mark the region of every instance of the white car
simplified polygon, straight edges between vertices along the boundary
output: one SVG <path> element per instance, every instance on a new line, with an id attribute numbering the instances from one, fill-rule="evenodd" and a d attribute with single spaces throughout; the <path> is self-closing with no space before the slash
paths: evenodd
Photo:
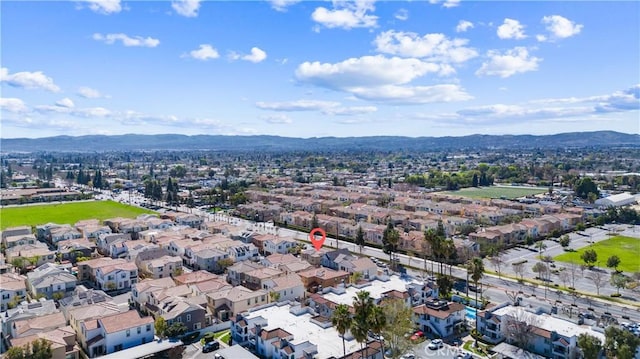
<path id="1" fill-rule="evenodd" d="M 453 358 L 456 359 L 473 359 L 472 355 L 468 353 L 459 353 Z"/>
<path id="2" fill-rule="evenodd" d="M 444 345 L 441 339 L 434 339 L 428 344 L 428 348 L 432 350 L 436 350 L 442 348 L 443 348 Z"/>

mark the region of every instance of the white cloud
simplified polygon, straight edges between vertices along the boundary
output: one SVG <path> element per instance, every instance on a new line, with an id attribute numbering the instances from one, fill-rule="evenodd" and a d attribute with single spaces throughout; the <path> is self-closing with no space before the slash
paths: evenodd
<path id="1" fill-rule="evenodd" d="M 368 88 L 355 88 L 350 91 L 357 97 L 364 100 L 389 103 L 410 105 L 415 104 L 421 104 L 441 102 L 453 102 L 470 100 L 474 98 L 458 85 L 452 84 L 441 84 L 430 86 L 402 86 L 390 85 Z"/>
<path id="2" fill-rule="evenodd" d="M 150 37 L 135 36 L 131 37 L 127 35 L 122 33 L 106 34 L 95 33 L 92 37 L 94 40 L 103 42 L 110 45 L 116 43 L 114 42 L 120 41 L 124 46 L 129 47 L 146 47 L 153 48 L 159 45 L 160 41 L 157 39 Z"/>
<path id="3" fill-rule="evenodd" d="M 71 99 L 67 98 L 64 98 L 56 102 L 56 105 L 62 107 L 68 108 L 72 108 L 76 106 L 75 105 L 73 101 Z"/>
<path id="4" fill-rule="evenodd" d="M 28 112 L 29 110 L 25 103 L 21 99 L 15 98 L 0 98 L 0 109 L 10 112 L 17 113 Z"/>
<path id="5" fill-rule="evenodd" d="M 577 24 L 570 20 L 559 15 L 552 15 L 543 17 L 541 22 L 546 25 L 546 29 L 551 35 L 551 39 L 562 39 L 571 37 L 580 33 L 584 25 Z M 543 35 L 540 35 L 539 41 L 546 41 L 547 37 Z"/>
<path id="6" fill-rule="evenodd" d="M 200 8 L 200 4 L 201 0 L 172 0 L 171 6 L 177 14 L 187 17 L 197 17 L 199 8 Z"/>
<path id="7" fill-rule="evenodd" d="M 449 73 L 454 70 L 449 64 L 442 65 L 426 62 L 413 58 L 387 58 L 381 55 L 352 58 L 336 64 L 313 62 L 305 62 L 296 69 L 296 76 L 299 81 L 335 90 L 342 91 L 353 94 L 356 98 L 379 102 L 391 102 L 401 104 L 406 104 L 457 101 L 464 100 L 472 98 L 462 89 L 456 85 L 414 86 L 403 86 L 415 79 L 429 73 Z"/>
<path id="8" fill-rule="evenodd" d="M 88 7 L 94 12 L 107 15 L 115 13 L 119 13 L 122 9 L 121 5 L 120 0 L 84 0 L 83 2 L 88 3 Z"/>
<path id="9" fill-rule="evenodd" d="M 447 8 L 451 8 L 459 6 L 461 0 L 443 0 L 445 1 L 439 0 L 429 0 L 429 3 L 432 4 L 437 4 L 442 3 L 442 7 Z"/>
<path id="10" fill-rule="evenodd" d="M 465 20 L 460 20 L 455 30 L 459 33 L 461 32 L 465 32 L 470 29 L 474 27 L 474 25 L 472 22 Z"/>
<path id="11" fill-rule="evenodd" d="M 87 98 L 100 98 L 104 96 L 97 90 L 87 87 L 80 87 L 78 90 L 77 94 L 82 97 Z"/>
<path id="12" fill-rule="evenodd" d="M 267 56 L 266 52 L 257 47 L 253 47 L 251 50 L 251 54 L 245 55 L 243 56 L 235 54 L 235 53 L 232 55 L 233 59 L 238 59 L 238 58 L 243 60 L 248 61 L 255 63 L 259 63 L 267 58 Z"/>
<path id="13" fill-rule="evenodd" d="M 444 67 L 434 63 L 424 62 L 418 59 L 412 58 L 387 57 L 381 55 L 365 56 L 358 58 L 351 58 L 335 64 L 315 62 L 305 62 L 299 65 L 295 73 L 297 80 L 328 88 L 344 90 L 355 87 L 378 86 L 393 84 L 404 84 L 428 73 L 437 73 L 443 70 L 448 70 Z"/>
<path id="14" fill-rule="evenodd" d="M 278 111 L 320 111 L 325 110 L 329 108 L 336 107 L 340 106 L 340 103 L 336 102 L 329 101 L 311 100 L 295 100 L 297 101 L 279 102 L 257 102 L 256 105 L 259 109 Z"/>
<path id="15" fill-rule="evenodd" d="M 422 37 L 415 33 L 411 32 L 402 32 L 391 30 L 380 33 L 373 42 L 376 47 L 376 51 L 393 55 L 397 55 L 405 57 L 412 57 L 427 58 L 431 60 L 438 61 L 459 63 L 464 62 L 479 55 L 474 49 L 466 47 L 468 40 L 459 38 L 451 39 L 447 38 L 444 34 L 436 33 L 426 34 Z"/>
<path id="16" fill-rule="evenodd" d="M 283 12 L 287 10 L 288 7 L 297 3 L 301 1 L 302 0 L 268 0 L 274 10 L 278 11 Z"/>
<path id="17" fill-rule="evenodd" d="M 345 29 L 358 28 L 367 28 L 376 27 L 378 17 L 367 13 L 375 10 L 374 1 L 368 0 L 357 0 L 355 1 L 335 1 L 333 5 L 335 8 L 330 10 L 323 7 L 319 7 L 315 9 L 311 16 L 312 20 L 328 28 L 341 28 Z"/>
<path id="18" fill-rule="evenodd" d="M 354 106 L 350 107 L 341 107 L 329 108 L 322 111 L 323 114 L 335 116 L 350 116 L 364 114 L 372 113 L 378 111 L 377 107 L 373 106 Z"/>
<path id="19" fill-rule="evenodd" d="M 186 54 L 182 55 L 182 57 L 192 57 L 192 58 L 204 61 L 212 59 L 216 59 L 220 56 L 217 50 L 208 44 L 201 44 L 197 50 L 193 50 Z"/>
<path id="20" fill-rule="evenodd" d="M 505 18 L 503 24 L 498 27 L 497 32 L 498 37 L 502 39 L 523 39 L 527 37 L 524 32 L 524 26 L 517 20 Z"/>
<path id="21" fill-rule="evenodd" d="M 522 73 L 532 71 L 537 71 L 539 62 L 543 59 L 531 56 L 525 47 L 516 47 L 513 49 L 508 50 L 503 54 L 495 50 L 488 51 L 487 55 L 489 59 L 482 64 L 481 68 L 476 71 L 476 75 L 499 76 L 503 78 L 509 77 L 518 73 Z"/>
<path id="22" fill-rule="evenodd" d="M 286 115 L 284 114 L 275 114 L 271 115 L 263 116 L 261 118 L 268 123 L 275 124 L 289 124 L 293 123 L 293 120 Z"/>
<path id="23" fill-rule="evenodd" d="M 395 18 L 401 21 L 405 21 L 409 18 L 409 14 L 407 10 L 403 8 L 402 8 L 398 10 L 394 15 Z"/>
<path id="24" fill-rule="evenodd" d="M 11 86 L 29 89 L 43 89 L 52 92 L 59 92 L 60 88 L 55 84 L 52 78 L 47 76 L 42 71 L 30 72 L 20 72 L 9 74 L 8 68 L 2 67 L 0 70 L 0 82 L 5 82 Z"/>
<path id="25" fill-rule="evenodd" d="M 537 34 L 539 35 L 536 35 L 536 40 L 540 42 L 544 42 L 548 40 L 547 36 L 541 34 Z"/>

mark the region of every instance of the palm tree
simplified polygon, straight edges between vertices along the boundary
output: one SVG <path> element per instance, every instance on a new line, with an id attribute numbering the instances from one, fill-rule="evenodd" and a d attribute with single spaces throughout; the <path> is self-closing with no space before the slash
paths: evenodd
<path id="1" fill-rule="evenodd" d="M 378 338 L 381 346 L 381 352 L 384 353 L 384 345 L 381 334 L 386 327 L 387 322 L 386 320 L 386 316 L 381 306 L 373 306 L 372 310 L 370 314 L 369 323 L 370 321 L 371 330 L 379 336 Z"/>
<path id="2" fill-rule="evenodd" d="M 353 306 L 355 313 L 353 320 L 351 332 L 358 343 L 361 343 L 361 348 L 363 343 L 367 341 L 368 332 L 370 328 L 370 319 L 373 308 L 375 307 L 372 299 L 368 291 L 359 291 L 354 298 Z"/>
<path id="3" fill-rule="evenodd" d="M 347 330 L 351 329 L 353 319 L 349 310 L 349 306 L 345 304 L 339 304 L 334 311 L 331 319 L 333 324 L 340 335 L 341 335 L 343 344 L 343 355 L 346 356 L 346 348 L 344 336 Z"/>
<path id="4" fill-rule="evenodd" d="M 433 261 L 436 259 L 436 248 L 437 236 L 435 230 L 431 228 L 430 228 L 426 230 L 424 234 L 425 240 L 429 244 L 430 250 L 431 270 L 431 275 L 434 275 Z"/>
<path id="5" fill-rule="evenodd" d="M 454 257 L 456 253 L 456 249 L 453 240 L 449 239 L 448 239 L 443 242 L 443 244 L 441 250 L 443 256 L 446 260 L 447 263 L 449 267 L 449 275 L 451 276 L 452 272 L 452 268 L 451 262 Z"/>
<path id="6" fill-rule="evenodd" d="M 547 245 L 541 240 L 542 241 L 537 242 L 535 246 L 539 251 L 539 255 L 541 259 L 542 257 L 542 252 L 547 249 Z"/>
<path id="7" fill-rule="evenodd" d="M 474 257 L 468 265 L 468 271 L 471 275 L 471 278 L 474 282 L 476 288 L 475 292 L 476 312 L 477 314 L 478 304 L 478 283 L 483 276 L 484 269 L 484 265 L 481 257 Z M 478 324 L 478 319 L 476 314 L 475 322 L 476 334 L 477 338 Z M 477 339 L 475 339 L 475 344 L 477 347 Z"/>

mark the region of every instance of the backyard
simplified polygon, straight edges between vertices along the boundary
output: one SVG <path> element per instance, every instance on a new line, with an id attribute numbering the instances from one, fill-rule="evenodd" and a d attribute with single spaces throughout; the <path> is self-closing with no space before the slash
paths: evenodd
<path id="1" fill-rule="evenodd" d="M 86 201 L 84 202 L 78 202 L 55 204 L 43 205 L 12 207 L 0 209 L 0 229 L 4 230 L 5 228 L 10 227 L 26 225 L 31 226 L 43 224 L 50 222 L 61 224 L 73 224 L 80 220 L 95 218 L 101 220 L 117 217 L 121 217 L 134 218 L 140 214 L 156 212 L 111 201 Z"/>
<path id="2" fill-rule="evenodd" d="M 573 262 L 579 264 L 585 263 L 580 257 L 583 252 L 588 249 L 594 249 L 598 256 L 596 266 L 602 267 L 606 267 L 606 263 L 608 258 L 613 255 L 617 255 L 620 259 L 620 263 L 618 270 L 635 273 L 640 271 L 640 262 L 637 257 L 640 257 L 640 239 L 636 238 L 621 236 L 616 236 L 611 238 L 588 246 L 572 252 L 567 252 L 557 256 L 554 259 L 561 262 Z"/>

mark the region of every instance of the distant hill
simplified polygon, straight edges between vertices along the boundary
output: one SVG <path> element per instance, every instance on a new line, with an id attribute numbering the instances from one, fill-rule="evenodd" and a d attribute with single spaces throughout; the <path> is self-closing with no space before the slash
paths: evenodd
<path id="1" fill-rule="evenodd" d="M 402 150 L 421 151 L 467 149 L 506 148 L 540 148 L 640 146 L 640 134 L 628 134 L 610 131 L 598 131 L 596 132 L 578 132 L 539 136 L 529 135 L 473 135 L 458 137 L 410 137 L 388 136 L 356 137 L 339 138 L 335 137 L 311 138 L 307 139 L 260 135 L 261 136 L 237 136 L 203 135 L 190 136 L 174 134 L 152 135 L 143 135 L 131 134 L 111 136 L 98 135 L 80 136 L 61 136 L 32 139 L 21 138 L 15 139 L 2 139 L 0 148 L 1 152 L 36 152 L 40 151 L 63 152 L 90 152 L 149 150 L 205 150 L 228 151 L 302 151 L 382 150 L 387 151 Z"/>

